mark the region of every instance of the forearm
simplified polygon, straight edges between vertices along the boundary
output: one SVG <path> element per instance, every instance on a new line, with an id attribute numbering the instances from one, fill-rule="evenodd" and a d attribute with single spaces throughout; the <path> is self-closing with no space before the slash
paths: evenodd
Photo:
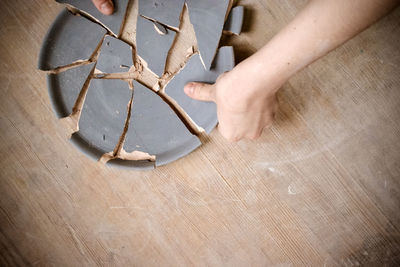
<path id="1" fill-rule="evenodd" d="M 270 126 L 277 108 L 276 91 L 295 73 L 343 43 L 367 27 L 394 7 L 398 1 L 392 0 L 311 0 L 303 10 L 296 16 L 292 22 L 281 31 L 264 47 L 255 54 L 242 62 L 231 71 L 220 76 L 216 83 L 212 85 L 197 83 L 189 83 L 185 88 L 185 92 L 194 99 L 206 101 L 214 101 L 217 105 L 217 111 L 219 122 L 219 132 L 230 141 L 237 141 L 243 138 L 256 139 L 261 133 L 264 128 Z"/>
<path id="2" fill-rule="evenodd" d="M 395 0 L 311 0 L 303 10 L 295 17 L 293 21 L 282 30 L 266 45 L 254 55 L 241 63 L 237 67 L 234 71 L 239 72 L 246 71 L 249 77 L 260 77 L 252 79 L 257 83 L 269 83 L 268 87 L 278 90 L 281 85 L 295 73 L 342 44 L 363 30 L 396 6 L 400 2 Z M 261 88 L 261 84 L 253 88 Z"/>

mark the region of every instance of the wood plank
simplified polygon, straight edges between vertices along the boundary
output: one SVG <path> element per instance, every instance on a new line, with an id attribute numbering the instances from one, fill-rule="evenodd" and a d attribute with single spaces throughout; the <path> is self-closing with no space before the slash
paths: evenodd
<path id="1" fill-rule="evenodd" d="M 53 113 L 48 96 L 45 75 L 36 68 L 41 42 L 50 24 L 62 7 L 50 0 L 4 1 L 0 17 L 0 36 L 4 41 L 0 43 L 0 230 L 0 265 L 42 265 L 195 266 L 199 265 L 222 266 L 290 266 L 345 266 L 382 265 L 395 266 L 399 261 L 400 154 L 399 137 L 400 93 L 399 8 L 360 35 L 292 78 L 279 93 L 280 107 L 275 124 L 256 141 L 242 141 L 237 144 L 229 144 L 214 130 L 205 145 L 184 158 L 156 170 L 139 172 L 106 167 L 87 158 L 72 146 L 66 137 L 65 129 Z M 253 53 L 263 45 L 291 19 L 306 1 L 281 1 L 239 0 L 246 8 L 243 32 L 240 36 L 223 37 L 223 44 L 233 44 L 240 60 Z M 193 30 L 185 24 L 186 40 L 176 41 L 176 52 L 171 52 L 168 67 L 174 73 L 185 53 L 182 47 L 194 45 Z M 132 1 L 122 37 L 134 45 L 132 18 L 137 11 L 137 1 Z"/>

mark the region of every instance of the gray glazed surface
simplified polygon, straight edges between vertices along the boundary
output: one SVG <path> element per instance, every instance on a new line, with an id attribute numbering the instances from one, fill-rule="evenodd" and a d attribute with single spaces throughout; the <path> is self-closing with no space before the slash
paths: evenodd
<path id="1" fill-rule="evenodd" d="M 179 104 L 198 126 L 202 127 L 207 133 L 210 133 L 217 123 L 216 105 L 212 102 L 204 102 L 195 100 L 189 97 L 184 93 L 183 89 L 186 84 L 190 82 L 197 82 L 214 83 L 220 74 L 230 70 L 235 66 L 233 47 L 221 47 L 218 52 L 214 65 L 210 71 L 205 71 L 198 54 L 193 55 L 186 64 L 184 68 L 169 82 L 165 88 L 165 92 Z"/>
<path id="2" fill-rule="evenodd" d="M 84 152 L 98 160 L 103 154 L 113 151 L 116 146 L 123 131 L 127 114 L 127 107 L 130 100 L 132 92 L 129 88 L 128 83 L 121 80 L 92 79 L 86 97 L 82 110 L 81 117 L 79 123 L 79 131 L 72 136 L 72 141 L 79 144 Z"/>
<path id="3" fill-rule="evenodd" d="M 202 144 L 196 136 L 191 134 L 184 124 L 170 107 L 161 97 L 151 90 L 134 81 L 134 98 L 129 128 L 124 145 L 124 149 L 128 152 L 137 150 L 151 154 L 156 156 L 156 165 L 160 166 L 176 160 L 186 155 Z"/>
<path id="4" fill-rule="evenodd" d="M 114 6 L 114 12 L 112 16 L 108 16 L 101 14 L 93 4 L 91 0 L 55 0 L 59 3 L 68 4 L 79 10 L 84 12 L 88 14 L 97 20 L 101 23 L 116 36 L 119 36 L 122 29 L 123 24 L 125 17 L 126 11 L 129 1 L 130 0 L 113 0 Z"/>
<path id="5" fill-rule="evenodd" d="M 136 45 L 137 53 L 142 59 L 146 61 L 150 70 L 160 77 L 163 75 L 165 68 L 166 60 L 170 49 L 175 37 L 175 32 L 167 29 L 167 34 L 162 35 L 157 32 L 153 23 L 153 22 L 138 15 L 137 21 L 136 40 Z"/>
<path id="6" fill-rule="evenodd" d="M 241 32 L 243 23 L 244 15 L 244 7 L 242 6 L 237 6 L 232 9 L 225 23 L 224 30 L 234 34 L 238 36 Z"/>
<path id="7" fill-rule="evenodd" d="M 182 11 L 185 0 L 139 0 L 139 14 L 155 20 L 163 24 L 176 28 L 178 28 L 180 23 L 180 15 Z"/>
<path id="8" fill-rule="evenodd" d="M 130 45 L 122 41 L 111 36 L 106 36 L 103 42 L 97 62 L 96 69 L 97 69 L 104 73 L 114 73 L 125 72 L 129 71 L 129 69 L 133 64 L 132 54 L 132 50 Z"/>
<path id="9" fill-rule="evenodd" d="M 91 56 L 103 38 L 106 33 L 106 30 L 100 26 L 80 16 L 75 16 L 65 9 L 58 16 L 47 33 L 42 46 L 39 58 L 38 69 L 47 71 L 55 69 L 59 67 L 69 65 L 79 60 L 88 60 Z"/>
<path id="10" fill-rule="evenodd" d="M 72 113 L 72 109 L 80 92 L 82 88 L 89 76 L 94 67 L 94 63 L 81 66 L 71 69 L 65 71 L 57 74 L 48 74 L 48 87 L 50 99 L 52 103 L 53 107 L 58 118 L 68 117 Z"/>
<path id="11" fill-rule="evenodd" d="M 225 16 L 226 16 L 229 3 L 229 0 L 201 0 L 203 1 L 195 0 L 186 0 L 189 12 L 190 21 L 194 28 L 201 58 L 207 70 L 211 68 L 219 43 L 224 25 Z"/>

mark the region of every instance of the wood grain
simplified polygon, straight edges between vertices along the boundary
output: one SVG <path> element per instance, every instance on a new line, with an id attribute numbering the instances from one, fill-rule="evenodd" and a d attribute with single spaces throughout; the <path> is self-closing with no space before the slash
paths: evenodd
<path id="1" fill-rule="evenodd" d="M 65 139 L 65 130 L 54 116 L 48 96 L 44 74 L 35 68 L 42 40 L 49 26 L 62 7 L 50 0 L 2 1 L 0 16 L 0 142 L 0 264 L 7 266 L 39 265 L 76 266 L 82 265 L 119 266 L 397 266 L 400 261 L 400 124 L 400 49 L 400 12 L 399 8 L 343 46 L 299 73 L 286 84 L 279 93 L 280 107 L 275 124 L 256 141 L 242 141 L 237 144 L 228 144 L 215 130 L 203 146 L 179 161 L 153 171 L 139 172 L 106 167 L 85 157 Z M 223 37 L 223 44 L 234 44 L 238 61 L 242 60 L 260 48 L 292 18 L 304 4 L 305 0 L 285 1 L 239 0 L 246 8 L 245 32 L 238 36 Z M 127 26 L 123 37 L 134 44 L 133 35 Z"/>

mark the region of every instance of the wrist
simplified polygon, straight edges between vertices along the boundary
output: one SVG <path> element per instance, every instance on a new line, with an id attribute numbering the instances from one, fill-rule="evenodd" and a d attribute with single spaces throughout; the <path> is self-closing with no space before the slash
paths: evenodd
<path id="1" fill-rule="evenodd" d="M 271 95 L 275 94 L 288 79 L 284 73 L 279 71 L 277 67 L 272 64 L 267 60 L 260 56 L 256 53 L 236 66 L 231 72 L 232 81 L 232 85 L 239 84 L 243 84 L 248 92 L 257 95 Z"/>

